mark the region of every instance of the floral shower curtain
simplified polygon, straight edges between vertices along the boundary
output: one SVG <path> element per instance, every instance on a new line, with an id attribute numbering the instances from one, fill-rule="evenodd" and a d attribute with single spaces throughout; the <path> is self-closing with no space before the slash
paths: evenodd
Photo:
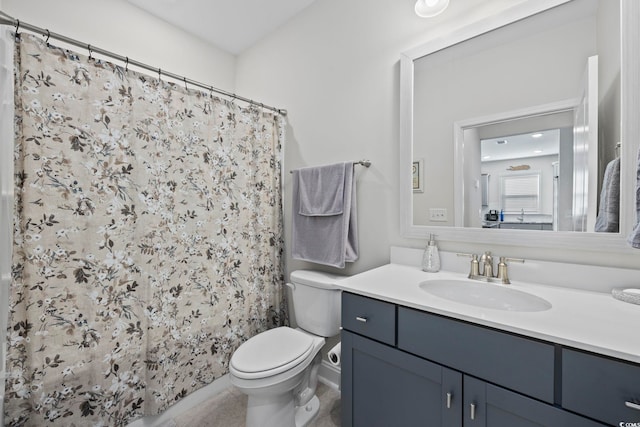
<path id="1" fill-rule="evenodd" d="M 16 47 L 16 135 L 15 155 L 16 197 L 14 221 L 13 280 L 10 290 L 5 421 L 8 425 L 124 425 L 145 414 L 156 414 L 183 397 L 226 373 L 231 354 L 243 341 L 261 331 L 284 323 L 282 251 L 281 159 L 284 119 L 253 108 L 246 108 L 101 61 L 53 47 L 32 36 L 22 35 Z"/>

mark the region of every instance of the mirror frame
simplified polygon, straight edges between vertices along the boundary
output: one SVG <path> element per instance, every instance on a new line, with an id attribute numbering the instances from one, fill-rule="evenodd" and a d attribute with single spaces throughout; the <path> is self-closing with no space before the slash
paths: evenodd
<path id="1" fill-rule="evenodd" d="M 560 5 L 577 0 L 538 0 L 534 2 L 524 2 L 496 14 L 454 31 L 446 37 L 435 39 L 402 53 L 400 60 L 400 148 L 399 158 L 400 232 L 403 238 L 428 239 L 430 232 L 438 235 L 439 240 L 474 243 L 514 245 L 529 247 L 542 247 L 566 249 L 630 252 L 634 249 L 627 244 L 626 239 L 636 222 L 635 193 L 638 149 L 640 144 L 640 57 L 640 3 L 636 0 L 620 0 L 621 26 L 621 143 L 621 194 L 630 195 L 621 199 L 620 214 L 620 233 L 575 232 L 518 230 L 470 228 L 445 226 L 426 226 L 413 224 L 413 200 L 411 165 L 413 158 L 413 94 L 414 60 Z M 454 151 L 456 146 L 453 123 L 451 143 Z M 454 179 L 458 179 L 454 172 Z"/>

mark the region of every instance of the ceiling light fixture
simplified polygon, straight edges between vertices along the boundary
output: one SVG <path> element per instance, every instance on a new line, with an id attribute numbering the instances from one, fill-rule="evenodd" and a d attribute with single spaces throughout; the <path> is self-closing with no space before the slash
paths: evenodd
<path id="1" fill-rule="evenodd" d="M 415 6 L 415 13 L 419 16 L 425 18 L 433 17 L 440 14 L 447 8 L 449 4 L 449 0 L 417 0 Z"/>
<path id="2" fill-rule="evenodd" d="M 541 133 L 535 133 L 530 136 L 533 138 L 539 138 L 543 136 L 543 134 Z"/>

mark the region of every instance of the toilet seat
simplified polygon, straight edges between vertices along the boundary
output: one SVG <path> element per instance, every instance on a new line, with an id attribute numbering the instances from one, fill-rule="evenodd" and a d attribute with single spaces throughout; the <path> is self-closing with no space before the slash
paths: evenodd
<path id="1" fill-rule="evenodd" d="M 306 360 L 314 349 L 314 341 L 313 337 L 303 332 L 287 327 L 279 327 L 261 333 L 251 338 L 240 346 L 234 353 L 230 362 L 230 371 L 239 378 L 248 379 L 265 378 L 285 372 Z"/>

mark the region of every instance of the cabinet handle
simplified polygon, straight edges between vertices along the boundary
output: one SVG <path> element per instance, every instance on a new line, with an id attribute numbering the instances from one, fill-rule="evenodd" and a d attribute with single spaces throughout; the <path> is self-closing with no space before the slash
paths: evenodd
<path id="1" fill-rule="evenodd" d="M 471 403 L 470 406 L 470 418 L 471 420 L 475 420 L 476 412 L 476 405 L 473 403 Z"/>
<path id="2" fill-rule="evenodd" d="M 358 316 L 357 315 L 356 320 L 357 320 L 363 323 L 366 323 L 368 319 L 366 318 L 368 317 Z"/>
<path id="3" fill-rule="evenodd" d="M 628 401 L 625 401 L 625 406 L 636 410 L 640 410 L 640 404 Z"/>
<path id="4" fill-rule="evenodd" d="M 449 409 L 451 408 L 452 398 L 452 393 L 448 392 L 447 394 L 446 392 L 446 405 L 447 409 Z"/>

